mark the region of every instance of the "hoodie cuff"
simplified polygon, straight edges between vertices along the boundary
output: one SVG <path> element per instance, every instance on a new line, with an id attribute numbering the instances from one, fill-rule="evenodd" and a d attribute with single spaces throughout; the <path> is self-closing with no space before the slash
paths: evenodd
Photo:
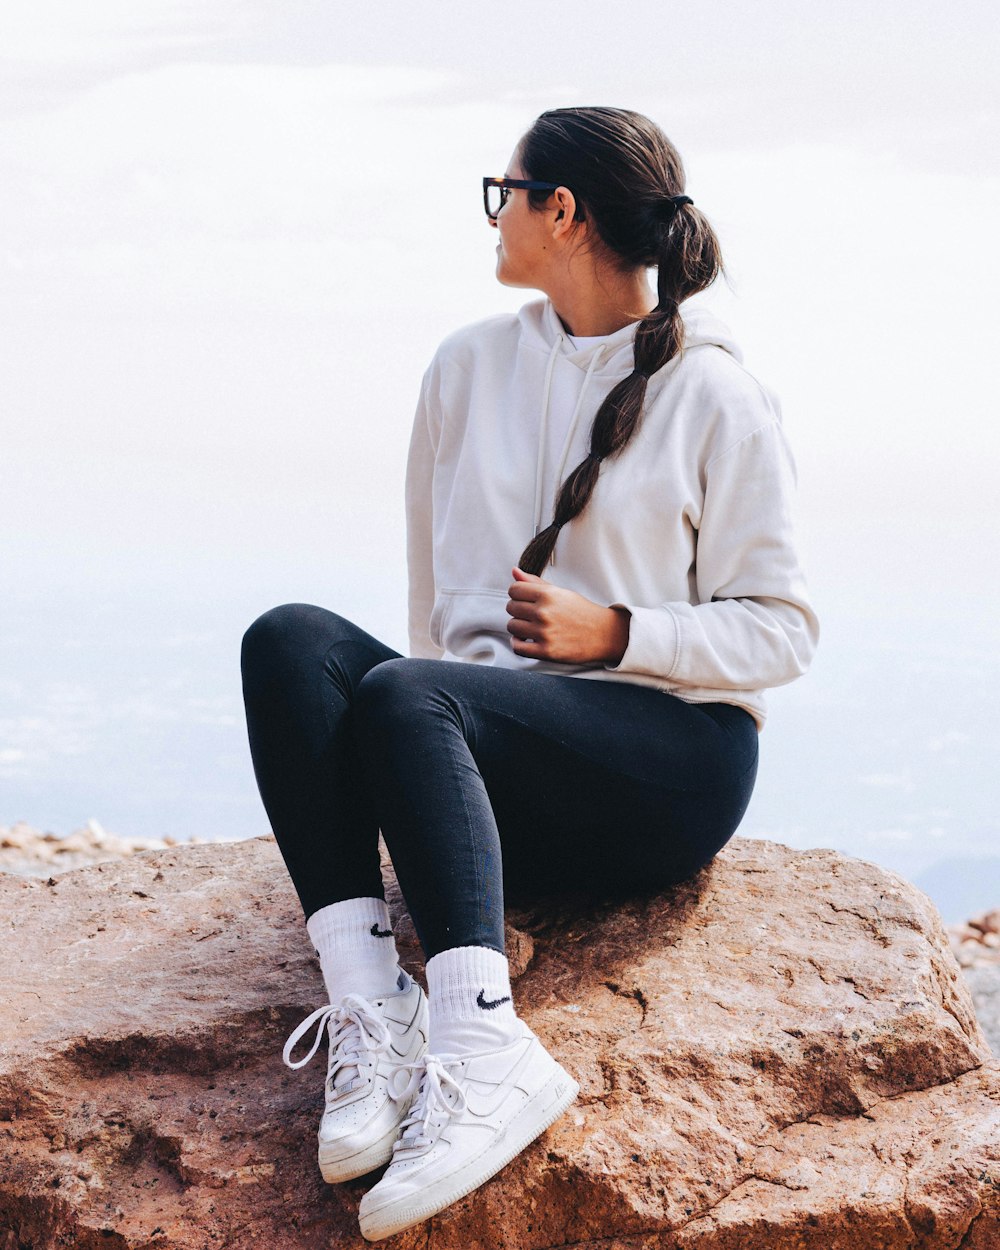
<path id="1" fill-rule="evenodd" d="M 616 602 L 608 606 L 627 610 L 630 614 L 629 641 L 621 660 L 616 664 L 604 664 L 605 669 L 612 672 L 642 674 L 667 680 L 671 678 L 679 660 L 681 639 L 680 622 L 669 607 L 647 608 Z"/>

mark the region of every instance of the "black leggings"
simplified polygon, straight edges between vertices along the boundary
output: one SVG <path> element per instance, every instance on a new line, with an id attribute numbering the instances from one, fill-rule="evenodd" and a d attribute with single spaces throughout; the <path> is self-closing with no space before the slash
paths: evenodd
<path id="1" fill-rule="evenodd" d="M 757 767 L 757 730 L 751 715 L 732 704 L 691 704 L 646 686 L 446 661 L 404 658 L 348 621 L 320 607 L 292 604 L 268 611 L 249 628 L 243 642 L 243 679 L 251 752 L 264 806 L 307 917 L 325 905 L 355 897 L 383 897 L 377 834 L 380 827 L 426 957 L 455 946 L 484 945 L 503 952 L 504 889 L 512 898 L 579 890 L 602 895 L 649 893 L 684 879 L 708 862 L 734 833 L 750 798 Z"/>

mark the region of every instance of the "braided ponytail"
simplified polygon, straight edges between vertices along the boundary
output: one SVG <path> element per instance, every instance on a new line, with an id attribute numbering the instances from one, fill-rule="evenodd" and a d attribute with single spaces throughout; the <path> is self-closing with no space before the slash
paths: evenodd
<path id="1" fill-rule="evenodd" d="M 589 454 L 567 477 L 558 494 L 552 523 L 531 540 L 517 562 L 522 570 L 539 576 L 550 561 L 561 528 L 584 511 L 596 485 L 602 463 L 622 453 L 640 424 L 648 379 L 683 349 L 682 301 L 709 286 L 722 270 L 721 252 L 711 225 L 683 192 L 684 176 L 680 157 L 658 127 L 641 115 L 616 108 L 557 109 L 541 115 L 522 141 L 519 157 L 528 177 L 560 182 L 572 189 L 584 216 L 591 218 L 599 238 L 621 264 L 632 267 L 657 266 L 657 306 L 636 325 L 633 372 L 614 387 L 599 408 L 592 425 Z M 543 201 L 547 192 L 531 192 L 528 197 Z"/>

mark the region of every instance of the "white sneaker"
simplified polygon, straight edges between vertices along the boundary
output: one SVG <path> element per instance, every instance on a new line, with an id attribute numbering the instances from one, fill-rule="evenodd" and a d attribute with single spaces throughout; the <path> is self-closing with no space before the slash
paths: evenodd
<path id="1" fill-rule="evenodd" d="M 324 1111 L 318 1132 L 318 1160 L 324 1180 L 333 1184 L 366 1174 L 389 1160 L 401 1125 L 414 1095 L 401 1088 L 400 1095 L 390 1091 L 390 1077 L 401 1067 L 409 1068 L 425 1054 L 428 1029 L 427 999 L 420 985 L 409 978 L 406 988 L 371 1002 L 357 994 L 347 995 L 340 1004 L 321 1007 L 304 1020 L 289 1037 L 283 1051 L 284 1062 L 292 1069 L 302 1068 L 317 1053 L 325 1027 L 330 1035 Z M 315 1025 L 318 1029 L 311 1049 L 302 1061 L 291 1061 L 293 1047 Z"/>
<path id="2" fill-rule="evenodd" d="M 496 1050 L 445 1060 L 429 1053 L 416 1063 L 400 1066 L 391 1080 L 397 1095 L 404 1098 L 417 1091 L 408 1117 L 403 1121 L 390 1166 L 379 1181 L 362 1197 L 359 1214 L 362 1236 L 371 1241 L 388 1237 L 432 1216 L 486 1181 L 516 1156 L 562 1114 L 580 1092 L 577 1082 L 549 1055 L 533 1032 L 522 1021 L 523 1035 L 512 1044 Z M 407 1068 L 411 1074 L 404 1086 Z"/>

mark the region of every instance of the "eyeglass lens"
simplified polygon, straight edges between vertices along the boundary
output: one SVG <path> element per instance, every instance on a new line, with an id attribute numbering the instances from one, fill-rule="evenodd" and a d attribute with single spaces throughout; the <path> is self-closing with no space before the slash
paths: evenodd
<path id="1" fill-rule="evenodd" d="M 499 212 L 503 205 L 507 196 L 506 188 L 496 185 L 489 185 L 486 192 L 487 196 L 487 206 L 488 212 L 491 217 L 495 217 Z"/>

